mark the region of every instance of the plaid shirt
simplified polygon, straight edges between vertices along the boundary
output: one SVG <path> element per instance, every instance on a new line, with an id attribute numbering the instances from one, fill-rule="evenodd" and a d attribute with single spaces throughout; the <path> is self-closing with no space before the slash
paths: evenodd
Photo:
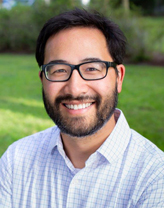
<path id="1" fill-rule="evenodd" d="M 146 208 L 164 208 L 164 153 L 153 144 L 133 130 L 130 129 L 122 112 L 118 108 L 115 112 L 115 117 L 117 121 L 116 125 L 112 132 L 98 150 L 89 157 L 83 169 L 76 169 L 66 155 L 61 141 L 60 132 L 57 127 L 53 127 L 20 140 L 11 145 L 2 157 L 0 161 L 0 208 L 46 208 L 50 207 L 55 208 L 130 208 Z"/>

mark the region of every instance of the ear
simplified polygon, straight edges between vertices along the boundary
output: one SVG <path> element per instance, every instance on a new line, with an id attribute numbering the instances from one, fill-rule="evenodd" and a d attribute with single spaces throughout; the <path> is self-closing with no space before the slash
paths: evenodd
<path id="1" fill-rule="evenodd" d="M 121 64 L 119 65 L 117 65 L 118 74 L 117 79 L 117 89 L 118 93 L 120 93 L 122 89 L 123 80 L 125 75 L 125 66 Z"/>
<path id="2" fill-rule="evenodd" d="M 39 71 L 39 74 L 38 74 L 41 81 L 42 83 L 43 80 L 42 73 L 43 72 Z"/>

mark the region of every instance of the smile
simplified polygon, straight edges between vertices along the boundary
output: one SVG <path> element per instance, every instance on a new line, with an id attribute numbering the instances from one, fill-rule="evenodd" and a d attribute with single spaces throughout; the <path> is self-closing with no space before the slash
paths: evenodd
<path id="1" fill-rule="evenodd" d="M 77 104 L 79 105 L 75 104 L 76 105 L 70 104 L 71 105 L 65 104 L 65 106 L 69 109 L 75 110 L 84 109 L 90 106 L 91 105 L 93 104 L 91 103 L 84 103 L 82 104 Z"/>

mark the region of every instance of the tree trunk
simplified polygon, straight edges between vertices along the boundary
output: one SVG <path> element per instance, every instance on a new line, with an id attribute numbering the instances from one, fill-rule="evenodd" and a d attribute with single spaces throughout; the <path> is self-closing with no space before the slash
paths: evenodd
<path id="1" fill-rule="evenodd" d="M 44 1 L 46 5 L 50 5 L 51 0 L 44 0 Z"/>
<path id="2" fill-rule="evenodd" d="M 105 14 L 103 15 L 106 15 L 108 11 L 110 0 L 104 0 L 103 5 L 104 10 Z"/>
<path id="3" fill-rule="evenodd" d="M 71 6 L 74 7 L 75 7 L 75 0 L 71 0 Z"/>
<path id="4" fill-rule="evenodd" d="M 123 5 L 125 13 L 128 14 L 130 9 L 129 4 L 129 0 L 122 0 Z"/>

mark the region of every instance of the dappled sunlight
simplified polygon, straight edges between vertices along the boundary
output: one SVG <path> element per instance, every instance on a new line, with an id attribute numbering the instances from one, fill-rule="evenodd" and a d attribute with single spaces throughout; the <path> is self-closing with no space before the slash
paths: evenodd
<path id="1" fill-rule="evenodd" d="M 42 101 L 40 101 L 32 99 L 19 98 L 9 97 L 5 97 L 3 98 L 2 96 L 1 100 L 15 104 L 21 104 L 26 106 L 37 107 L 42 107 L 44 106 Z"/>
<path id="2" fill-rule="evenodd" d="M 1 128 L 0 133 L 0 155 L 2 154 L 9 145 L 15 141 L 24 137 L 35 133 L 43 130 L 52 126 L 54 126 L 54 123 L 50 120 L 48 116 L 46 117 L 48 118 L 41 118 L 31 114 L 25 114 L 20 111 L 21 112 L 13 112 L 12 110 L 8 109 L 0 109 L 0 124 Z"/>

